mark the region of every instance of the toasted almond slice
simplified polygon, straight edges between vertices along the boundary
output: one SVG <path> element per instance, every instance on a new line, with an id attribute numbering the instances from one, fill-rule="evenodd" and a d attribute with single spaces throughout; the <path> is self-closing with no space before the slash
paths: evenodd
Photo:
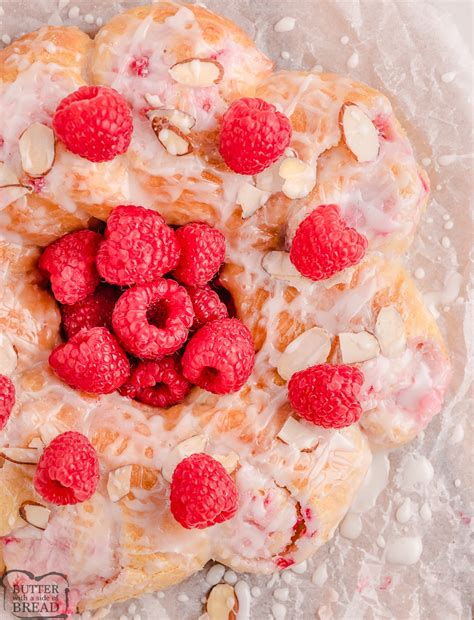
<path id="1" fill-rule="evenodd" d="M 220 82 L 224 74 L 224 70 L 221 64 L 215 60 L 210 58 L 191 58 L 179 62 L 173 65 L 169 70 L 171 77 L 177 82 L 181 84 L 193 87 L 206 87 Z"/>
<path id="2" fill-rule="evenodd" d="M 114 470 L 109 473 L 107 484 L 107 492 L 112 502 L 116 502 L 123 498 L 130 492 L 131 484 L 131 478 L 133 465 L 129 464 Z"/>
<path id="3" fill-rule="evenodd" d="M 28 127 L 19 138 L 19 147 L 23 170 L 32 177 L 37 177 L 42 176 L 51 170 L 55 157 L 55 139 L 53 130 L 45 125 L 37 122 Z"/>
<path id="4" fill-rule="evenodd" d="M 27 194 L 30 190 L 29 186 L 22 185 L 15 174 L 7 165 L 0 161 L 0 211 Z"/>
<path id="5" fill-rule="evenodd" d="M 177 109 L 158 108 L 150 110 L 147 114 L 148 118 L 152 119 L 156 117 L 169 120 L 169 124 L 174 126 L 181 130 L 185 134 L 189 134 L 190 130 L 194 127 L 196 120 L 193 116 Z"/>
<path id="6" fill-rule="evenodd" d="M 361 108 L 353 104 L 347 104 L 343 107 L 342 114 L 342 127 L 344 139 L 347 146 L 359 162 L 373 162 L 377 157 L 380 149 L 378 131 L 368 116 L 363 112 Z"/>
<path id="7" fill-rule="evenodd" d="M 232 451 L 227 454 L 223 455 L 211 455 L 214 459 L 221 463 L 227 472 L 229 474 L 233 473 L 237 467 L 240 459 L 238 453 Z"/>
<path id="8" fill-rule="evenodd" d="M 375 357 L 379 354 L 380 348 L 376 338 L 371 334 L 365 331 L 355 333 L 349 332 L 339 333 L 339 343 L 343 362 L 348 364 L 366 361 Z"/>
<path id="9" fill-rule="evenodd" d="M 43 442 L 40 437 L 35 437 L 29 442 L 28 447 L 31 448 L 37 449 L 42 451 L 45 447 Z"/>
<path id="10" fill-rule="evenodd" d="M 381 308 L 377 316 L 375 327 L 375 335 L 379 343 L 382 354 L 389 358 L 400 356 L 405 351 L 407 343 L 405 325 L 403 319 L 397 309 L 393 305 Z"/>
<path id="11" fill-rule="evenodd" d="M 264 191 L 249 183 L 243 182 L 239 188 L 236 202 L 242 207 L 242 216 L 244 219 L 251 216 L 266 203 L 270 195 L 270 192 Z"/>
<path id="12" fill-rule="evenodd" d="M 236 606 L 236 597 L 233 587 L 227 584 L 217 584 L 211 591 L 208 597 L 206 608 L 209 620 L 231 620 L 234 616 L 233 611 Z"/>
<path id="13" fill-rule="evenodd" d="M 19 512 L 21 518 L 29 524 L 41 530 L 45 530 L 48 524 L 51 511 L 45 506 L 33 501 L 25 501 L 20 505 Z"/>
<path id="14" fill-rule="evenodd" d="M 316 168 L 293 156 L 283 159 L 279 168 L 279 175 L 284 181 L 282 188 L 283 193 L 288 197 L 292 199 L 296 199 L 306 197 L 312 190 L 316 183 Z"/>
<path id="15" fill-rule="evenodd" d="M 347 267 L 331 277 L 321 281 L 321 283 L 326 289 L 330 289 L 334 286 L 341 284 L 349 284 L 351 281 L 356 267 Z"/>
<path id="16" fill-rule="evenodd" d="M 301 275 L 291 261 L 289 255 L 289 253 L 281 251 L 270 251 L 262 258 L 262 267 L 269 275 L 276 279 L 283 280 L 290 282 L 302 280 L 310 281 Z"/>
<path id="17" fill-rule="evenodd" d="M 331 346 L 331 340 L 329 335 L 325 330 L 318 327 L 314 327 L 301 334 L 287 346 L 285 350 L 281 355 L 278 361 L 277 371 L 283 379 L 289 380 L 294 373 L 314 365 L 326 362 L 330 352 Z"/>
<path id="18" fill-rule="evenodd" d="M 193 149 L 189 138 L 179 129 L 169 123 L 167 118 L 155 116 L 152 120 L 152 128 L 159 141 L 165 149 L 170 155 L 181 156 L 191 153 Z"/>
<path id="19" fill-rule="evenodd" d="M 18 358 L 17 353 L 11 341 L 6 334 L 0 332 L 0 374 L 7 376 L 11 375 L 15 369 L 17 365 Z"/>
<path id="20" fill-rule="evenodd" d="M 185 458 L 193 454 L 204 452 L 207 441 L 206 437 L 203 435 L 194 435 L 176 445 L 170 452 L 164 462 L 162 468 L 162 477 L 170 483 L 176 466 Z"/>
<path id="21" fill-rule="evenodd" d="M 9 461 L 14 463 L 21 464 L 34 464 L 38 463 L 40 456 L 40 451 L 36 449 L 32 448 L 25 448 L 8 447 L 0 449 L 0 456 Z"/>
<path id="22" fill-rule="evenodd" d="M 297 421 L 294 417 L 289 417 L 277 435 L 283 442 L 300 450 L 307 450 L 314 449 L 320 440 L 314 428 L 310 425 Z"/>
<path id="23" fill-rule="evenodd" d="M 144 97 L 147 103 L 154 108 L 160 108 L 163 104 L 163 103 L 159 95 L 154 94 L 150 93 L 145 93 Z"/>

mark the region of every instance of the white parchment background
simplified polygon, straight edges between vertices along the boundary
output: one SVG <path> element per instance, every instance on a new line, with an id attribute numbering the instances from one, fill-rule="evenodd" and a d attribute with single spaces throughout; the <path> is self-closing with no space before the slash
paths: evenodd
<path id="1" fill-rule="evenodd" d="M 336 619 L 458 620 L 471 618 L 472 586 L 470 571 L 472 564 L 473 469 L 473 402 L 472 379 L 468 369 L 472 355 L 473 317 L 468 308 L 471 265 L 474 258 L 471 201 L 473 170 L 472 109 L 472 50 L 461 37 L 446 8 L 448 2 L 373 0 L 208 0 L 207 6 L 235 20 L 281 68 L 308 69 L 320 65 L 324 70 L 350 74 L 385 92 L 392 100 L 399 117 L 411 137 L 419 159 L 424 161 L 432 182 L 432 198 L 417 239 L 406 261 L 418 277 L 418 284 L 448 338 L 454 366 L 454 378 L 446 408 L 418 441 L 390 455 L 391 469 L 389 484 L 379 497 L 376 507 L 362 515 L 363 531 L 356 540 L 348 540 L 337 534 L 332 542 L 318 553 L 301 575 L 289 571 L 272 579 L 238 576 L 262 593 L 252 597 L 250 615 L 253 620 L 272 618 L 291 620 Z M 3 42 L 48 23 L 76 25 L 90 32 L 97 30 L 96 19 L 105 21 L 118 11 L 144 2 L 99 0 L 0 0 L 0 37 Z M 203 612 L 201 599 L 209 589 L 202 573 L 161 596 L 152 595 L 98 612 L 97 616 L 118 620 L 196 619 Z M 387 564 L 383 544 L 399 536 L 422 536 L 423 550 L 420 561 L 410 566 Z M 412 456 L 424 455 L 435 469 L 432 480 L 409 491 L 402 487 L 403 472 Z M 396 520 L 394 514 L 406 496 L 411 498 L 412 509 L 410 519 L 403 525 Z M 277 34 L 272 27 L 282 16 L 297 18 L 293 31 Z M 314 570 L 324 562 L 328 578 L 311 581 Z M 469 16 L 470 2 L 455 2 L 459 13 Z M 418 511 L 426 503 L 433 515 L 424 521 Z M 281 51 L 289 52 L 290 59 L 281 58 Z"/>

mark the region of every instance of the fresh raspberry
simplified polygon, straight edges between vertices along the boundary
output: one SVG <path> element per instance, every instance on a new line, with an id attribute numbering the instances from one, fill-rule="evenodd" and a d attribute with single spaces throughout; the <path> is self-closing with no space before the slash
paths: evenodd
<path id="1" fill-rule="evenodd" d="M 105 285 L 99 285 L 95 292 L 84 299 L 72 305 L 64 305 L 60 308 L 62 319 L 62 326 L 68 339 L 72 338 L 75 334 L 84 329 L 88 330 L 94 327 L 106 327 L 112 331 L 112 314 L 114 306 L 120 295 L 120 291 L 112 287 Z"/>
<path id="2" fill-rule="evenodd" d="M 48 502 L 59 505 L 69 505 L 83 502 L 90 498 L 96 491 L 99 479 L 99 463 L 96 451 L 87 438 L 79 432 L 70 431 L 57 436 L 45 449 L 37 466 L 34 479 L 34 485 L 37 492 Z"/>
<path id="3" fill-rule="evenodd" d="M 142 284 L 153 281 L 164 274 L 170 271 L 177 265 L 180 251 L 178 242 L 174 231 L 165 222 L 161 215 L 155 211 L 138 206 L 117 206 L 112 212 L 108 220 L 104 236 L 105 240 L 101 244 L 97 257 L 97 267 L 101 276 L 110 283 L 122 286 L 136 284 Z"/>
<path id="4" fill-rule="evenodd" d="M 5 427 L 15 403 L 15 387 L 9 378 L 0 374 L 0 432 Z"/>
<path id="5" fill-rule="evenodd" d="M 72 305 L 93 293 L 100 281 L 95 262 L 97 251 L 102 238 L 98 233 L 88 230 L 81 230 L 64 235 L 55 241 L 46 248 L 39 260 L 39 268 L 49 274 L 53 293 L 57 301 L 63 304 Z"/>
<path id="6" fill-rule="evenodd" d="M 183 345 L 187 338 L 189 330 L 193 322 L 194 314 L 191 301 L 186 290 L 173 280 L 169 279 L 158 278 L 155 282 L 133 287 L 125 292 L 117 302 L 113 312 L 112 319 L 113 328 L 126 350 L 140 358 L 151 359 L 159 359 L 175 352 Z"/>
<path id="7" fill-rule="evenodd" d="M 290 251 L 290 260 L 302 275 L 316 281 L 328 278 L 347 267 L 357 264 L 364 256 L 367 246 L 367 239 L 353 228 L 348 227 L 340 214 L 339 206 L 333 204 L 318 206 L 298 227 Z"/>
<path id="8" fill-rule="evenodd" d="M 165 408 L 182 402 L 191 388 L 191 384 L 184 378 L 179 361 L 173 357 L 167 357 L 159 361 L 141 361 L 132 371 L 130 379 L 118 390 L 122 394 L 143 403 L 156 407 Z"/>
<path id="9" fill-rule="evenodd" d="M 258 98 L 243 98 L 233 102 L 223 116 L 220 136 L 219 151 L 225 162 L 234 172 L 247 175 L 253 175 L 261 172 L 280 158 L 291 142 L 292 128 L 289 119 L 281 113 L 272 105 Z"/>
<path id="10" fill-rule="evenodd" d="M 140 77 L 146 77 L 149 72 L 149 56 L 142 56 L 133 58 L 129 65 L 129 67 L 132 73 Z"/>
<path id="11" fill-rule="evenodd" d="M 238 508 L 239 495 L 235 483 L 220 463 L 207 454 L 199 453 L 187 457 L 178 464 L 172 476 L 170 497 L 171 511 L 175 519 L 186 529 L 198 528 L 203 529 L 228 520 L 234 516 Z"/>
<path id="12" fill-rule="evenodd" d="M 288 384 L 288 394 L 291 405 L 302 417 L 315 424 L 327 428 L 342 428 L 357 422 L 361 415 L 362 411 L 358 398 L 364 379 L 363 373 L 355 366 L 341 365 L 321 364 L 299 371 L 292 376 Z"/>
<path id="13" fill-rule="evenodd" d="M 67 343 L 57 346 L 50 355 L 49 360 L 50 365 L 59 378 L 73 388 L 87 392 L 99 394 L 104 394 L 112 392 L 125 383 L 130 373 L 130 365 L 126 355 L 119 345 L 115 337 L 104 327 L 95 327 L 87 331 L 81 331 L 71 338 Z"/>
<path id="14" fill-rule="evenodd" d="M 206 324 L 196 332 L 187 345 L 182 359 L 183 373 L 186 378 L 193 383 L 210 392 L 218 394 L 224 394 L 238 391 L 248 379 L 253 369 L 255 358 L 254 347 L 252 337 L 247 327 L 238 320 L 226 318 L 212 321 Z"/>
<path id="15" fill-rule="evenodd" d="M 190 287 L 187 289 L 192 303 L 195 315 L 195 319 L 192 328 L 197 329 L 206 323 L 212 320 L 228 317 L 228 309 L 224 302 L 221 301 L 218 294 L 207 285 L 201 288 L 197 287 Z"/>
<path id="16" fill-rule="evenodd" d="M 128 150 L 133 130 L 133 121 L 129 105 L 123 97 L 114 89 L 102 86 L 83 86 L 66 97 L 60 102 L 54 115 L 52 123 L 55 134 L 71 152 L 94 162 L 108 161 Z"/>
<path id="17" fill-rule="evenodd" d="M 190 223 L 176 230 L 176 236 L 181 249 L 181 253 L 178 264 L 173 273 L 174 277 L 181 282 L 189 286 L 203 286 L 211 280 L 217 272 L 224 260 L 226 248 L 225 237 L 220 231 L 204 223 Z"/>

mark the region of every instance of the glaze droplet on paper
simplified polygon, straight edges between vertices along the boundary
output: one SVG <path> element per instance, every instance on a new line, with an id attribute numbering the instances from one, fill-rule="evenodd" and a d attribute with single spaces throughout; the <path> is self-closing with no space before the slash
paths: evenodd
<path id="1" fill-rule="evenodd" d="M 327 568 L 327 564 L 324 562 L 315 570 L 313 574 L 311 579 L 312 583 L 316 585 L 321 586 L 327 581 L 328 575 Z"/>
<path id="2" fill-rule="evenodd" d="M 417 536 L 410 537 L 398 537 L 388 541 L 386 549 L 386 558 L 389 563 L 404 565 L 413 565 L 419 561 L 423 548 L 421 537 Z"/>
<path id="3" fill-rule="evenodd" d="M 281 33 L 288 32 L 294 29 L 296 21 L 294 18 L 287 16 L 280 19 L 274 26 L 274 32 Z"/>
<path id="4" fill-rule="evenodd" d="M 396 518 L 399 523 L 404 523 L 408 522 L 412 514 L 412 510 L 410 498 L 406 498 L 403 502 L 398 508 L 396 512 Z"/>
<path id="5" fill-rule="evenodd" d="M 359 54 L 355 51 L 349 58 L 347 61 L 347 67 L 351 69 L 353 69 L 357 67 L 359 63 Z"/>
<path id="6" fill-rule="evenodd" d="M 353 540 L 358 538 L 362 531 L 362 521 L 360 515 L 352 512 L 349 512 L 345 517 L 342 522 L 340 526 L 340 532 L 342 536 L 348 539 Z"/>
<path id="7" fill-rule="evenodd" d="M 432 480 L 434 473 L 433 467 L 430 461 L 426 457 L 422 456 L 414 457 L 416 456 L 408 456 L 404 465 L 401 484 L 401 488 L 405 490 L 411 490 L 417 485 L 427 485 Z"/>
<path id="8" fill-rule="evenodd" d="M 351 507 L 351 512 L 359 513 L 363 513 L 374 507 L 377 499 L 379 495 L 387 485 L 389 477 L 390 463 L 387 452 L 378 452 L 373 455 L 372 462 L 359 490 Z"/>

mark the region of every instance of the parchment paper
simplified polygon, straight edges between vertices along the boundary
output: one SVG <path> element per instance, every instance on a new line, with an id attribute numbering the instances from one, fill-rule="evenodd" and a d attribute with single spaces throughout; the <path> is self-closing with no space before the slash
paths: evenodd
<path id="1" fill-rule="evenodd" d="M 288 620 L 385 618 L 435 620 L 466 619 L 471 617 L 472 585 L 470 573 L 473 502 L 472 418 L 473 408 L 472 377 L 469 372 L 473 343 L 473 317 L 467 301 L 472 297 L 468 279 L 474 255 L 470 203 L 472 188 L 472 56 L 441 2 L 408 1 L 248 0 L 209 0 L 206 6 L 237 21 L 282 68 L 307 69 L 315 67 L 340 73 L 348 73 L 387 93 L 410 136 L 418 156 L 425 163 L 432 181 L 432 198 L 417 239 L 406 260 L 418 277 L 418 284 L 446 334 L 453 359 L 454 378 L 445 409 L 416 442 L 390 455 L 391 470 L 388 485 L 380 494 L 376 506 L 362 515 L 362 532 L 356 540 L 347 540 L 337 532 L 332 542 L 316 554 L 302 573 L 286 572 L 270 579 L 244 575 L 238 577 L 254 587 L 249 617 L 260 620 L 274 617 Z M 0 35 L 14 37 L 49 23 L 76 25 L 90 32 L 118 11 L 144 2 L 109 0 L 0 0 Z M 83 614 L 84 619 L 104 617 L 116 620 L 185 620 L 199 617 L 203 610 L 201 599 L 210 588 L 203 571 L 185 583 L 162 594 L 149 596 L 91 614 Z M 386 543 L 398 536 L 421 536 L 423 544 L 421 559 L 413 565 L 397 565 L 386 562 Z M 402 480 L 413 456 L 424 455 L 435 469 L 432 480 L 406 491 Z M 396 510 L 407 496 L 411 499 L 411 516 L 404 525 L 395 518 Z M 297 18 L 294 30 L 276 34 L 272 26 L 283 16 Z M 321 570 L 311 580 L 316 568 L 324 564 Z M 287 59 L 281 58 L 281 51 L 290 53 Z"/>

